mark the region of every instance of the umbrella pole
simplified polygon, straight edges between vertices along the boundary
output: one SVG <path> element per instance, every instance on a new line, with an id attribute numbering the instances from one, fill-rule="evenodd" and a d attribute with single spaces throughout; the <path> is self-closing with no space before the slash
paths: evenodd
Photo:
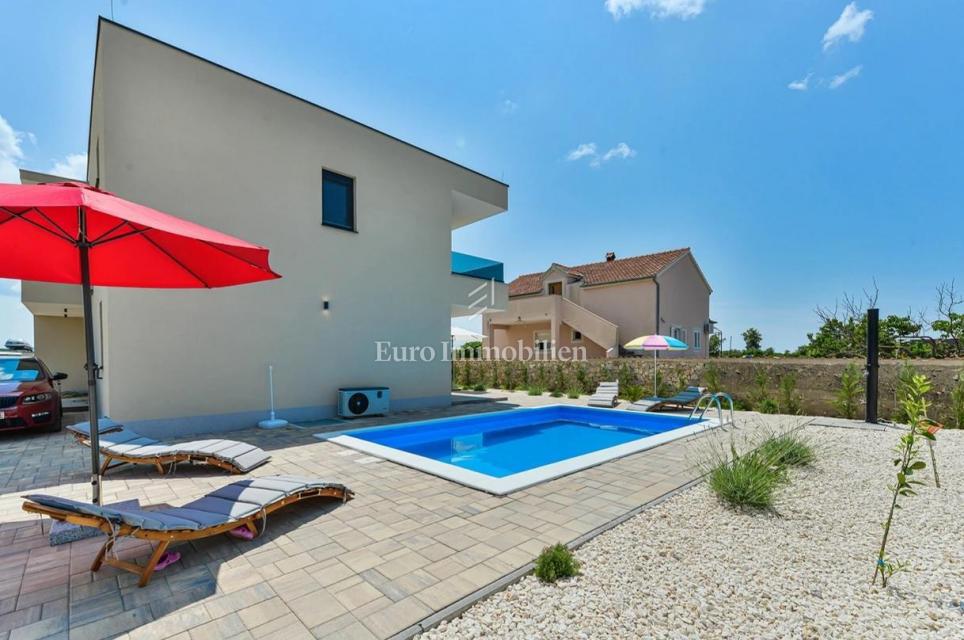
<path id="1" fill-rule="evenodd" d="M 658 397 L 657 386 L 657 351 L 655 350 L 653 351 L 654 357 L 654 370 L 653 377 L 654 391 L 653 396 L 654 398 Z"/>
<path id="2" fill-rule="evenodd" d="M 78 214 L 80 269 L 81 275 L 86 348 L 88 395 L 88 409 L 90 429 L 91 471 L 92 500 L 94 504 L 101 504 L 101 484 L 99 450 L 99 431 L 97 403 L 97 368 L 95 357 L 91 283 L 89 259 L 89 244 L 87 239 L 86 214 L 84 207 L 79 207 Z"/>

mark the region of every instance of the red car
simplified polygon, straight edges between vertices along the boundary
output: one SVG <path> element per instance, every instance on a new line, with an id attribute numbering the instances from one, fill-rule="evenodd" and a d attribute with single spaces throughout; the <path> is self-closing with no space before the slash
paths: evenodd
<path id="1" fill-rule="evenodd" d="M 51 373 L 39 358 L 31 352 L 11 351 L 0 351 L 0 431 L 27 429 L 49 431 L 60 431 L 62 424 L 62 414 L 61 395 L 53 383 L 67 378 L 65 373 Z"/>

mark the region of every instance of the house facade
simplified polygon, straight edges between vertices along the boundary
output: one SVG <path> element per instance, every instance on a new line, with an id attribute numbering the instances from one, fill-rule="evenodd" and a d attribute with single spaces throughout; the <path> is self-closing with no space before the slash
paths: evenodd
<path id="1" fill-rule="evenodd" d="M 292 421 L 333 416 L 339 386 L 389 386 L 394 410 L 450 404 L 450 363 L 442 357 L 401 362 L 379 357 L 379 345 L 441 349 L 450 342 L 450 317 L 475 313 L 483 296 L 486 308 L 505 309 L 508 300 L 500 263 L 451 252 L 452 230 L 507 210 L 509 186 L 341 115 L 102 18 L 98 31 L 89 134 L 88 182 L 120 196 L 267 247 L 280 280 L 222 289 L 156 290 L 95 287 L 94 295 L 96 351 L 102 369 L 100 412 L 150 433 L 206 431 L 249 427 L 264 417 L 268 399 L 266 367 L 272 363 L 279 415 Z M 35 314 L 36 350 L 59 370 L 83 371 L 80 295 L 76 287 L 24 282 L 23 303 Z"/>
<path id="2" fill-rule="evenodd" d="M 509 283 L 508 309 L 484 314 L 483 321 L 489 356 L 509 359 L 518 358 L 521 351 L 536 357 L 570 357 L 575 353 L 584 353 L 588 359 L 620 356 L 621 345 L 641 335 L 658 334 L 673 336 L 689 344 L 687 351 L 663 353 L 663 357 L 707 357 L 711 327 L 709 302 L 712 289 L 689 248 L 619 259 L 610 252 L 603 261 L 575 266 L 553 264 L 544 272 L 521 275 Z"/>

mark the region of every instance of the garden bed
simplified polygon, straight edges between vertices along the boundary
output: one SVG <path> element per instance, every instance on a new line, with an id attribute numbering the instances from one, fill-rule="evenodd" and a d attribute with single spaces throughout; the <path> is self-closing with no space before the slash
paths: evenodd
<path id="1" fill-rule="evenodd" d="M 702 484 L 646 511 L 576 550 L 583 574 L 555 584 L 542 584 L 532 575 L 472 607 L 461 616 L 426 633 L 422 638 L 634 638 L 638 637 L 765 638 L 963 638 L 964 629 L 964 432 L 941 432 L 937 449 L 942 488 L 935 488 L 929 467 L 919 478 L 927 480 L 917 497 L 906 499 L 897 514 L 887 551 L 894 558 L 908 563 L 908 570 L 895 575 L 886 589 L 871 586 L 876 551 L 890 496 L 886 486 L 893 478 L 892 452 L 898 432 L 810 427 L 804 430 L 818 452 L 814 465 L 791 471 L 791 480 L 777 492 L 774 512 L 740 512 L 726 507 Z"/>

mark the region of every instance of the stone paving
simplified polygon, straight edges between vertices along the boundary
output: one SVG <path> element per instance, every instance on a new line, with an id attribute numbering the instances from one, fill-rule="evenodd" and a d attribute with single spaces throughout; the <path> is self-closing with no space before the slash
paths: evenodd
<path id="1" fill-rule="evenodd" d="M 268 449 L 273 459 L 251 475 L 296 474 L 338 480 L 356 492 L 349 503 L 313 501 L 294 505 L 269 516 L 265 533 L 250 543 L 225 536 L 181 545 L 182 561 L 155 574 L 149 586 L 138 589 L 135 576 L 107 566 L 93 574 L 88 568 L 103 536 L 51 548 L 46 536 L 51 521 L 21 511 L 23 493 L 42 492 L 88 500 L 88 451 L 63 434 L 0 434 L 0 640 L 55 638 L 94 640 L 108 637 L 201 639 L 226 638 L 383 638 L 411 634 L 421 620 L 529 563 L 545 545 L 574 540 L 695 479 L 694 453 L 707 436 L 684 439 L 501 497 L 497 497 L 313 438 L 316 429 L 287 428 L 271 431 L 252 429 L 229 435 Z M 138 499 L 142 506 L 183 503 L 239 478 L 204 467 L 182 466 L 166 477 L 143 465 L 113 470 L 104 483 L 104 503 Z M 508 401 L 456 405 L 447 409 L 405 413 L 353 423 L 353 427 L 543 404 L 580 401 L 506 393 Z M 149 543 L 127 539 L 117 545 L 119 557 L 143 561 L 150 551 Z M 758 427 L 745 425 L 736 431 L 744 434 Z"/>

